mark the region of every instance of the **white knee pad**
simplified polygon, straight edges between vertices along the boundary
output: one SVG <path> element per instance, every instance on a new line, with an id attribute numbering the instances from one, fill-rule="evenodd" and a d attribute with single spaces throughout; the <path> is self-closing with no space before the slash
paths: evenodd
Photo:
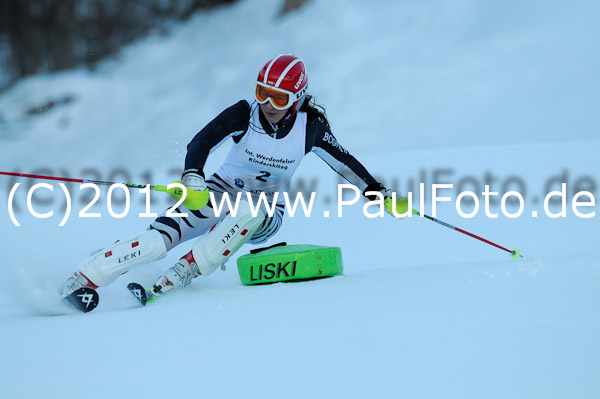
<path id="1" fill-rule="evenodd" d="M 165 257 L 167 253 L 166 247 L 161 234 L 156 230 L 147 230 L 142 233 L 129 237 L 101 250 L 96 252 L 80 263 L 79 270 L 95 284 L 99 286 L 105 286 L 111 284 L 119 276 L 125 273 L 133 268 Z"/>
<path id="2" fill-rule="evenodd" d="M 207 276 L 211 274 L 219 267 L 227 261 L 231 255 L 237 251 L 246 241 L 248 241 L 264 221 L 266 215 L 259 209 L 255 217 L 252 216 L 250 206 L 247 201 L 240 201 L 237 213 L 235 217 L 230 214 L 227 216 L 205 235 L 199 238 L 194 245 L 191 252 L 202 275 Z"/>

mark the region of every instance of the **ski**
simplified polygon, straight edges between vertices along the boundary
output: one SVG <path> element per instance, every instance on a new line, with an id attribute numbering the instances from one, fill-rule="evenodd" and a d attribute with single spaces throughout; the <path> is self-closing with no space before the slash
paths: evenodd
<path id="1" fill-rule="evenodd" d="M 85 313 L 89 312 L 96 308 L 99 302 L 99 297 L 98 293 L 94 289 L 87 287 L 83 287 L 78 289 L 63 299 L 66 300 L 77 309 Z"/>
<path id="2" fill-rule="evenodd" d="M 133 282 L 128 284 L 127 287 L 134 297 L 144 306 L 149 303 L 156 299 L 156 296 L 152 294 L 149 290 L 145 289 L 141 284 Z"/>

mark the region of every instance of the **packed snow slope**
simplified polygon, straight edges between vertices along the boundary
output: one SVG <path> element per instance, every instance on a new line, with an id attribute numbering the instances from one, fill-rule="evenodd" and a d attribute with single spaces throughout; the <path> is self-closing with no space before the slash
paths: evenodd
<path id="1" fill-rule="evenodd" d="M 93 209 L 101 218 L 82 218 L 77 215 L 94 197 L 74 183 L 66 186 L 72 198 L 72 214 L 61 228 L 66 202 L 59 184 L 35 192 L 32 203 L 37 213 L 54 212 L 48 219 L 34 218 L 27 209 L 27 189 L 39 181 L 0 177 L 2 241 L 0 307 L 0 384 L 4 397 L 32 398 L 87 397 L 294 397 L 529 398 L 596 398 L 600 389 L 600 315 L 600 271 L 597 202 L 571 207 L 578 191 L 598 195 L 600 141 L 598 104 L 600 56 L 597 50 L 599 4 L 591 1 L 574 2 L 370 1 L 315 0 L 288 16 L 277 18 L 280 0 L 255 0 L 201 14 L 165 35 L 154 35 L 128 47 L 93 71 L 82 70 L 32 77 L 0 94 L 0 170 L 135 183 L 166 184 L 180 175 L 188 140 L 222 109 L 252 94 L 257 73 L 266 60 L 280 53 L 298 53 L 308 65 L 310 92 L 326 107 L 335 135 L 379 180 L 402 193 L 415 192 L 415 208 L 419 208 L 418 182 L 425 183 L 424 213 L 432 214 L 431 183 L 453 183 L 453 189 L 440 191 L 452 201 L 437 203 L 437 218 L 510 248 L 518 247 L 525 258 L 515 261 L 504 251 L 418 217 L 403 219 L 365 217 L 362 201 L 337 211 L 337 175 L 315 155 L 308 155 L 297 172 L 293 190 L 317 192 L 311 217 L 287 215 L 280 233 L 269 242 L 340 246 L 344 261 L 344 275 L 322 280 L 255 287 L 242 287 L 236 269 L 237 254 L 223 271 L 194 281 L 191 286 L 141 309 L 124 287 L 132 280 L 148 285 L 191 247 L 191 241 L 176 248 L 164 260 L 135 269 L 100 291 L 100 306 L 90 314 L 78 314 L 59 301 L 56 289 L 90 252 L 146 228 L 151 219 L 137 216 L 146 209 L 143 194 L 130 189 L 131 207 L 123 219 L 108 215 L 106 188 Z M 455 206 L 459 191 L 482 192 L 486 183 L 498 194 L 486 215 L 481 196 L 479 212 L 472 218 L 460 217 Z M 545 195 L 560 188 L 565 182 L 564 217 L 550 218 L 544 210 Z M 502 213 L 500 198 L 506 191 L 518 191 L 523 197 L 522 215 L 511 219 Z M 213 152 L 206 168 L 211 173 L 222 162 L 230 143 Z M 159 212 L 169 204 L 168 198 L 153 192 L 150 211 Z M 115 192 L 113 206 L 115 213 L 124 210 L 123 193 Z M 18 228 L 9 213 L 9 193 L 18 183 L 12 204 Z M 518 213 L 518 205 L 508 200 L 505 213 Z M 464 214 L 474 209 L 467 197 L 461 203 Z M 557 213 L 562 206 L 560 199 L 547 210 Z"/>

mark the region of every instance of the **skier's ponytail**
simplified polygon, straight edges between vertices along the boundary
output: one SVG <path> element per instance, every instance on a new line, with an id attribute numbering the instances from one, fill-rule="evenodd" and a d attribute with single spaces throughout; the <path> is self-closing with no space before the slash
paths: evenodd
<path id="1" fill-rule="evenodd" d="M 312 95 L 307 94 L 299 110 L 307 113 L 308 118 L 315 117 L 326 125 L 330 130 L 330 126 L 325 113 L 325 108 L 315 102 Z"/>

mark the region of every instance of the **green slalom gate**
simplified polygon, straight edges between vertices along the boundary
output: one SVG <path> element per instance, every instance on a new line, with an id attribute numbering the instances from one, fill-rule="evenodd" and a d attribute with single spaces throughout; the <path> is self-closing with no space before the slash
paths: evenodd
<path id="1" fill-rule="evenodd" d="M 340 248 L 312 245 L 280 245 L 261 250 L 239 257 L 237 261 L 239 275 L 243 284 L 248 285 L 262 284 L 279 282 L 308 280 L 336 275 L 343 272 L 343 264 Z"/>

